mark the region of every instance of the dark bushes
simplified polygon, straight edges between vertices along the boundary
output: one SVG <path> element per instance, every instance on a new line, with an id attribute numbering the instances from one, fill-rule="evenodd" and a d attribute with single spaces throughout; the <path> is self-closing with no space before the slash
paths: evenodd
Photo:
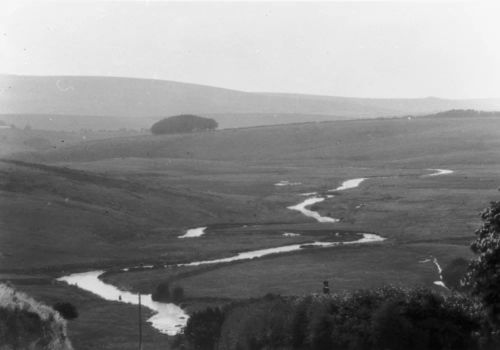
<path id="1" fill-rule="evenodd" d="M 177 303 L 183 300 L 185 296 L 184 290 L 181 286 L 176 286 L 171 289 L 168 282 L 161 282 L 156 288 L 152 294 L 152 298 L 154 301 L 165 302 L 172 302 Z"/>
<path id="2" fill-rule="evenodd" d="M 168 282 L 161 282 L 156 288 L 152 294 L 152 300 L 162 302 L 166 302 L 170 301 L 170 288 Z"/>
<path id="3" fill-rule="evenodd" d="M 67 320 L 72 320 L 77 318 L 78 316 L 78 312 L 75 306 L 72 304 L 68 302 L 59 302 L 53 305 L 53 309 L 59 312 L 62 317 Z"/>
<path id="4" fill-rule="evenodd" d="M 465 291 L 468 287 L 463 283 L 468 269 L 469 261 L 464 258 L 457 258 L 452 260 L 448 265 L 444 267 L 442 273 L 443 281 L 447 287 L 453 289 L 457 291 Z"/>
<path id="5" fill-rule="evenodd" d="M 184 298 L 184 289 L 182 288 L 183 287 L 177 286 L 173 288 L 171 297 L 173 302 L 179 302 L 183 300 Z"/>
<path id="6" fill-rule="evenodd" d="M 222 324 L 224 320 L 224 313 L 218 308 L 209 308 L 201 312 L 197 312 L 192 315 L 184 331 L 185 338 L 189 343 L 192 349 L 207 350 L 214 349 L 220 334 Z"/>
<path id="7" fill-rule="evenodd" d="M 478 332 L 480 328 L 480 313 L 476 304 L 465 298 L 453 296 L 447 298 L 425 289 L 407 290 L 396 288 L 385 288 L 374 290 L 364 290 L 338 295 L 321 296 L 317 295 L 300 298 L 284 297 L 263 298 L 230 305 L 222 311 L 211 309 L 194 314 L 188 322 L 185 332 L 186 343 L 193 349 L 244 350 L 270 349 L 331 350 L 366 350 L 370 349 L 397 350 L 401 349 L 418 350 L 477 349 L 479 341 Z"/>
<path id="8" fill-rule="evenodd" d="M 500 249 L 500 201 L 490 203 L 490 207 L 485 209 L 482 213 L 481 216 L 483 222 L 480 228 L 475 232 L 476 236 L 476 240 L 471 244 L 471 249 L 478 256 L 471 261 L 467 277 L 468 284 L 471 289 L 472 294 L 480 298 L 487 312 L 489 320 L 493 327 L 500 331 Z"/>

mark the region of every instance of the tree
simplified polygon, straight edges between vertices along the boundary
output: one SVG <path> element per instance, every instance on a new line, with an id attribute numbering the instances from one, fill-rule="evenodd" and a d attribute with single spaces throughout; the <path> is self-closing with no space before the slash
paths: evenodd
<path id="1" fill-rule="evenodd" d="M 223 312 L 218 308 L 210 308 L 210 307 L 204 310 L 196 312 L 190 317 L 184 330 L 184 334 L 186 338 L 191 345 L 193 349 L 208 350 L 214 349 L 221 333 L 221 328 L 225 318 Z"/>
<path id="2" fill-rule="evenodd" d="M 156 287 L 155 291 L 152 294 L 152 300 L 157 301 L 161 301 L 166 302 L 170 301 L 170 292 L 169 283 L 167 282 L 162 282 Z"/>
<path id="3" fill-rule="evenodd" d="M 306 341 L 307 335 L 307 327 L 309 322 L 307 313 L 310 302 L 310 298 L 305 300 L 298 304 L 296 308 L 292 317 L 291 324 L 291 342 L 294 349 L 301 349 L 304 345 Z"/>
<path id="4" fill-rule="evenodd" d="M 484 210 L 481 215 L 483 223 L 476 233 L 477 238 L 471 245 L 472 251 L 478 255 L 469 265 L 469 271 L 467 275 L 467 281 L 473 294 L 478 296 L 481 300 L 486 310 L 489 319 L 492 325 L 497 328 L 500 326 L 500 224 L 500 202 L 491 202 L 490 207 Z"/>
<path id="5" fill-rule="evenodd" d="M 467 291 L 467 286 L 463 282 L 467 272 L 469 264 L 468 260 L 464 258 L 456 258 L 443 268 L 442 273 L 443 281 L 447 287 L 457 291 Z"/>
<path id="6" fill-rule="evenodd" d="M 75 306 L 72 304 L 68 302 L 58 302 L 53 305 L 53 309 L 60 313 L 60 314 L 64 319 L 68 320 L 72 320 L 77 318 L 79 314 Z"/>
<path id="7" fill-rule="evenodd" d="M 199 116 L 186 114 L 187 115 L 182 115 L 174 116 L 160 120 L 151 127 L 151 132 L 155 135 L 169 134 L 182 133 L 187 133 L 199 131 L 214 130 L 219 126 L 215 120 L 208 118 L 204 118 Z"/>
<path id="8" fill-rule="evenodd" d="M 175 302 L 179 302 L 183 300 L 184 298 L 184 290 L 182 287 L 178 286 L 177 286 L 173 288 L 172 293 L 172 301 Z"/>
<path id="9" fill-rule="evenodd" d="M 402 302 L 389 300 L 389 301 L 383 303 L 372 315 L 371 323 L 372 341 L 373 339 L 375 349 L 393 350 L 406 349 L 413 349 L 412 343 L 415 342 L 414 336 L 416 335 L 412 328 L 412 324 L 404 314 L 404 306 Z"/>

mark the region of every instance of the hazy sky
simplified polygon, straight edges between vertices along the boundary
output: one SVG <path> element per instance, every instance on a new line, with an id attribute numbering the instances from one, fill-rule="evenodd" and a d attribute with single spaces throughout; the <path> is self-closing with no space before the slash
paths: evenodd
<path id="1" fill-rule="evenodd" d="M 0 4 L 0 72 L 5 73 L 47 75 L 102 75 L 153 78 L 197 83 L 250 91 L 294 92 L 346 96 L 387 97 L 416 97 L 433 96 L 459 98 L 484 97 L 500 97 L 500 6 L 489 3 L 375 3 L 282 3 L 257 3 L 79 2 L 72 1 L 25 3 L 14 2 Z"/>

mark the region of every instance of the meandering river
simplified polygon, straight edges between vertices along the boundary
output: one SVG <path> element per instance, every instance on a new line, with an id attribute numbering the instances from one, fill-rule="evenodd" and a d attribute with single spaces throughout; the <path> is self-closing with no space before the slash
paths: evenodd
<path id="1" fill-rule="evenodd" d="M 89 271 L 91 272 L 77 273 L 59 278 L 58 281 L 62 281 L 93 293 L 106 300 L 138 305 L 138 294 L 133 293 L 121 290 L 114 286 L 103 282 L 99 277 L 105 271 Z M 177 334 L 186 324 L 188 316 L 179 306 L 171 303 L 162 303 L 153 301 L 151 295 L 141 295 L 141 304 L 146 307 L 155 312 L 155 315 L 148 319 L 152 326 L 164 334 L 173 335 Z"/>
<path id="2" fill-rule="evenodd" d="M 361 238 L 355 241 L 341 242 L 316 242 L 290 245 L 244 252 L 239 253 L 232 257 L 202 261 L 198 261 L 170 266 L 165 267 L 170 267 L 197 266 L 201 265 L 222 263 L 259 258 L 269 255 L 296 251 L 312 247 L 330 247 L 342 245 L 347 245 L 380 242 L 386 239 L 376 234 L 367 233 L 363 233 Z M 131 304 L 138 304 L 138 295 L 118 288 L 99 279 L 99 276 L 105 272 L 100 270 L 81 273 L 77 273 L 58 278 L 58 281 L 62 281 L 93 293 L 107 300 L 121 302 Z M 156 313 L 148 320 L 154 328 L 165 334 L 174 335 L 178 333 L 187 323 L 188 315 L 178 306 L 172 303 L 164 303 L 152 301 L 151 294 L 141 296 L 141 304 Z"/>
<path id="3" fill-rule="evenodd" d="M 454 173 L 454 171 L 453 170 L 445 169 L 427 169 L 433 171 L 434 171 L 434 173 L 426 175 L 427 176 L 435 176 L 448 175 Z"/>
<path id="4" fill-rule="evenodd" d="M 269 255 L 296 251 L 312 247 L 320 248 L 347 245 L 372 243 L 384 241 L 383 237 L 370 233 L 361 233 L 362 237 L 357 240 L 346 242 L 324 242 L 318 241 L 310 243 L 290 245 L 244 252 L 239 253 L 231 257 L 202 261 L 197 261 L 176 265 L 180 267 L 222 263 L 259 258 Z M 138 304 L 138 295 L 118 288 L 103 281 L 98 277 L 105 272 L 100 270 L 73 274 L 59 278 L 58 280 L 91 292 L 106 300 L 114 301 L 131 304 Z M 141 295 L 141 304 L 156 313 L 148 320 L 154 328 L 165 334 L 175 335 L 185 326 L 189 317 L 183 309 L 172 303 L 162 303 L 153 301 L 150 295 Z M 306 216 L 311 217 L 322 223 L 331 223 L 338 222 L 338 219 L 322 216 L 318 213 L 306 208 L 311 205 L 324 201 L 326 196 L 321 197 L 316 192 L 304 194 L 309 197 L 296 205 L 287 208 L 297 210 Z M 327 192 L 348 190 L 359 186 L 366 178 L 358 178 L 345 181 L 338 187 Z M 198 237 L 204 234 L 206 226 L 189 230 L 178 238 Z M 450 174 L 452 170 L 438 169 L 431 169 L 438 171 L 430 176 Z"/>
<path id="5" fill-rule="evenodd" d="M 188 238 L 199 237 L 205 234 L 205 229 L 206 231 L 207 227 L 200 227 L 198 228 L 188 229 L 185 234 L 177 237 L 180 238 Z"/>
<path id="6" fill-rule="evenodd" d="M 311 205 L 322 202 L 328 198 L 332 198 L 332 195 L 319 196 L 316 191 L 309 193 L 304 193 L 301 195 L 309 197 L 303 201 L 293 206 L 289 206 L 288 209 L 293 210 L 299 211 L 305 216 L 313 218 L 321 223 L 334 223 L 339 222 L 339 219 L 320 215 L 318 212 L 308 209 Z M 329 191 L 327 192 L 340 191 L 351 189 L 358 187 L 366 178 L 356 178 L 354 179 L 346 180 L 338 187 Z"/>

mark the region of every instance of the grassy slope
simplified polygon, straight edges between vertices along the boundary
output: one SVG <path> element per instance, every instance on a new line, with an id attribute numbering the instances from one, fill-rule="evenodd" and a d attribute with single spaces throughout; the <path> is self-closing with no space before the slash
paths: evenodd
<path id="1" fill-rule="evenodd" d="M 387 115 L 399 115 L 428 113 L 456 108 L 500 109 L 499 99 L 469 100 L 447 100 L 435 98 L 395 99 L 377 99 L 306 95 L 302 94 L 253 93 L 193 84 L 158 80 L 108 77 L 60 76 L 30 76 L 0 75 L 0 101 L 2 118 L 9 123 L 30 123 L 38 128 L 56 130 L 73 130 L 88 126 L 95 129 L 108 128 L 114 124 L 115 128 L 132 127 L 149 127 L 154 119 L 158 120 L 166 116 L 184 113 L 210 115 L 219 121 L 222 127 L 236 127 L 295 121 L 299 122 L 324 120 L 325 116 L 334 120 L 340 117 L 354 118 Z"/>
<path id="2" fill-rule="evenodd" d="M 0 129 L 0 156 L 6 156 L 13 153 L 20 152 L 34 152 L 43 151 L 49 149 L 56 149 L 64 147 L 68 145 L 79 143 L 86 140 L 100 139 L 123 136 L 138 135 L 137 131 L 116 130 L 110 131 L 99 131 L 81 130 L 76 132 L 41 130 L 33 129 L 29 130 L 8 128 L 6 129 Z M 27 123 L 18 123 L 17 126 L 24 127 Z M 46 119 L 53 118 L 48 115 Z"/>
<path id="3" fill-rule="evenodd" d="M 267 127 L 226 130 L 216 132 L 182 135 L 129 137 L 89 142 L 33 156 L 36 160 L 54 162 L 75 162 L 92 161 L 123 157 L 154 158 L 164 157 L 189 159 L 267 163 L 275 165 L 302 165 L 306 166 L 333 165 L 337 167 L 358 165 L 363 166 L 397 166 L 406 165 L 410 167 L 438 166 L 442 164 L 455 165 L 472 165 L 480 163 L 497 162 L 500 156 L 494 151 L 499 147 L 499 119 L 495 117 L 478 118 L 400 119 L 349 121 L 341 121 L 326 123 L 314 123 Z"/>
<path id="4" fill-rule="evenodd" d="M 329 227 L 348 230 L 374 231 L 401 242 L 433 238 L 470 236 L 477 221 L 477 212 L 490 200 L 494 199 L 500 161 L 500 122 L 499 118 L 478 118 L 407 119 L 352 121 L 232 130 L 207 133 L 158 137 L 142 136 L 92 141 L 39 154 L 25 154 L 23 159 L 54 162 L 80 170 L 70 171 L 8 163 L 3 164 L 4 192 L 10 201 L 4 201 L 2 246 L 23 247 L 19 254 L 25 264 L 31 260 L 23 254 L 34 254 L 36 262 L 45 251 L 65 263 L 94 262 L 98 260 L 137 260 L 146 256 L 172 260 L 228 255 L 236 251 L 281 244 L 278 237 L 263 231 L 259 237 L 229 230 L 197 240 L 180 241 L 175 238 L 185 229 L 208 224 L 234 222 L 263 224 L 270 223 L 291 223 L 281 230 L 302 229 L 299 224 L 311 221 L 285 207 L 301 200 L 297 193 L 335 188 L 346 178 L 371 177 L 360 188 L 343 193 L 318 205 L 315 209 L 342 219 L 341 223 Z M 426 168 L 455 168 L 454 176 L 425 177 Z M 284 179 L 301 182 L 301 186 L 277 187 L 272 184 Z M 5 260 L 18 264 L 17 253 Z M 89 251 L 79 249 L 85 242 Z M 27 214 L 31 220 L 22 220 Z"/>
<path id="5" fill-rule="evenodd" d="M 128 260 L 128 264 L 141 259 L 202 259 L 233 254 L 238 251 L 321 238 L 325 234 L 319 229 L 378 232 L 390 239 L 379 246 L 318 250 L 205 269 L 170 271 L 158 270 L 108 275 L 107 279 L 120 286 L 148 292 L 159 280 L 170 279 L 184 286 L 190 297 L 238 297 L 262 295 L 270 291 L 292 294 L 317 291 L 323 279 L 329 279 L 334 289 L 369 287 L 383 283 L 428 284 L 437 277 L 435 267 L 430 264 L 419 264 L 418 260 L 431 255 L 438 257 L 443 265 L 455 257 L 470 255 L 467 245 L 479 220 L 477 213 L 490 201 L 498 198 L 500 163 L 500 120 L 493 118 L 445 118 L 437 120 L 374 120 L 267 127 L 178 136 L 121 138 L 91 142 L 41 154 L 22 155 L 23 160 L 53 163 L 50 169 L 7 163 L 2 164 L 2 178 L 13 187 L 2 185 L 2 228 L 2 267 L 29 267 L 62 264 L 76 265 Z M 303 200 L 299 193 L 334 188 L 344 180 L 355 177 L 370 177 L 357 189 L 346 191 L 318 205 L 315 209 L 342 219 L 338 224 L 320 225 L 285 207 Z M 220 226 L 199 239 L 179 240 L 175 237 L 186 228 L 227 222 L 248 223 L 246 228 Z M 89 319 L 101 317 L 99 307 L 108 307 L 107 322 L 122 322 L 125 314 L 134 315 L 133 310 L 100 301 L 88 308 Z M 440 177 L 425 177 L 428 168 L 452 168 L 456 174 Z M 302 182 L 299 186 L 277 187 L 272 184 L 282 180 Z M 84 334 L 97 332 L 98 326 L 74 326 Z M 47 287 L 46 295 L 62 293 L 69 287 Z M 282 232 L 300 232 L 305 236 L 293 239 L 281 237 Z M 112 335 L 95 333 L 106 342 L 119 334 L 112 328 Z M 56 206 L 51 209 L 46 206 L 47 198 Z"/>
<path id="6" fill-rule="evenodd" d="M 2 162 L 1 166 L 2 179 L 1 186 L 3 199 L 0 203 L 2 207 L 1 225 L 2 268 L 40 268 L 58 265 L 108 263 L 124 260 L 132 261 L 156 258 L 171 259 L 182 259 L 187 249 L 176 237 L 193 224 L 224 219 L 229 221 L 230 217 L 249 216 L 244 207 L 248 203 L 244 196 L 225 196 L 192 191 L 188 188 L 176 189 L 172 187 L 152 184 L 64 168 L 23 163 Z M 233 209 L 226 210 L 225 205 L 230 200 Z"/>

